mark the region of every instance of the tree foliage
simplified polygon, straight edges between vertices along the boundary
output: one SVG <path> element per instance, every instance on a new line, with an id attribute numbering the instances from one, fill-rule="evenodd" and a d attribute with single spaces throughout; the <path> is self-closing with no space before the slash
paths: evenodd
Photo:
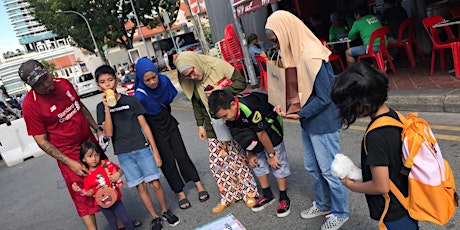
<path id="1" fill-rule="evenodd" d="M 87 19 L 99 49 L 105 44 L 111 47 L 119 45 L 127 49 L 133 48 L 133 38 L 137 23 L 133 16 L 131 2 L 126 0 L 74 0 L 70 1 L 66 0 L 28 0 L 30 5 L 29 9 L 37 20 L 43 24 L 47 29 L 52 31 L 60 37 L 64 38 L 70 36 L 78 46 L 94 52 L 95 48 L 86 24 L 85 20 L 80 16 L 75 13 L 55 13 L 59 10 L 66 11 L 74 11 L 79 13 Z M 179 0 L 132 0 L 141 25 L 145 25 L 151 28 L 157 27 L 162 20 L 158 17 L 154 17 L 154 12 L 158 12 L 162 9 L 165 9 L 172 20 L 176 19 L 179 8 Z M 125 24 L 130 19 L 135 25 L 131 28 L 125 28 Z"/>

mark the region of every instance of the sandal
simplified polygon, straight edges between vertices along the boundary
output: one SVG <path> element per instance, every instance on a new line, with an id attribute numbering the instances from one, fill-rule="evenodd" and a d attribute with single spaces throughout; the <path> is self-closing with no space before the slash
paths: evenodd
<path id="1" fill-rule="evenodd" d="M 133 220 L 133 224 L 135 228 L 136 228 L 142 225 L 142 222 L 139 220 Z M 123 230 L 121 229 L 125 229 L 125 227 L 123 226 L 118 226 L 118 229 Z"/>
<path id="2" fill-rule="evenodd" d="M 191 206 L 191 205 L 187 198 L 184 198 L 178 201 L 178 203 L 180 208 L 185 210 L 186 209 L 190 208 Z M 182 206 L 185 205 L 187 206 Z"/>
<path id="3" fill-rule="evenodd" d="M 245 203 L 248 208 L 252 208 L 256 203 L 256 199 L 252 197 L 247 197 L 249 198 L 244 199 Z"/>
<path id="4" fill-rule="evenodd" d="M 209 194 L 205 189 L 204 191 L 200 191 L 198 194 L 199 198 L 199 201 L 202 202 L 207 201 L 209 198 Z"/>

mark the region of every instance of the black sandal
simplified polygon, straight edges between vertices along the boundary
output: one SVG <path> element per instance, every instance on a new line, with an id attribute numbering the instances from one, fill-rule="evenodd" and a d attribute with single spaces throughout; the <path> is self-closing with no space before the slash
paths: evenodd
<path id="1" fill-rule="evenodd" d="M 142 222 L 139 220 L 133 220 L 133 224 L 135 228 L 136 228 L 142 225 Z M 126 228 L 123 226 L 120 227 L 119 225 L 118 229 L 121 230 Z"/>
<path id="2" fill-rule="evenodd" d="M 184 198 L 178 201 L 179 207 L 180 208 L 185 210 L 186 209 L 187 209 L 191 207 L 191 205 L 187 198 Z M 188 206 L 183 207 L 183 205 L 187 204 L 186 205 Z"/>
<path id="3" fill-rule="evenodd" d="M 205 189 L 204 191 L 200 191 L 198 194 L 199 198 L 199 201 L 202 202 L 207 201 L 209 198 L 209 194 Z"/>

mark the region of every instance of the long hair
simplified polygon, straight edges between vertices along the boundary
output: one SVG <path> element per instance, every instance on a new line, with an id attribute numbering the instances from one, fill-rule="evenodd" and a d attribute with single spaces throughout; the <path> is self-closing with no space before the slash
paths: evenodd
<path id="1" fill-rule="evenodd" d="M 83 161 L 83 159 L 85 155 L 88 150 L 93 150 L 100 155 L 100 160 L 103 160 L 108 159 L 103 150 L 99 145 L 91 141 L 86 141 L 82 143 L 80 147 L 80 153 L 79 158 L 81 163 L 82 163 L 87 167 L 89 167 L 87 163 Z"/>
<path id="2" fill-rule="evenodd" d="M 388 92 L 388 79 L 385 74 L 369 65 L 364 63 L 358 63 L 351 66 L 336 78 L 331 93 L 331 97 L 333 101 L 338 107 L 346 129 L 359 118 L 372 115 L 376 113 L 381 105 L 387 100 Z"/>

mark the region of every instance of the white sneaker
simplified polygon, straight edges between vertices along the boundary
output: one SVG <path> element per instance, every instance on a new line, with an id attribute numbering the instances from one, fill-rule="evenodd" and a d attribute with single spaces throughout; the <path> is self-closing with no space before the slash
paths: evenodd
<path id="1" fill-rule="evenodd" d="M 316 217 L 323 215 L 326 215 L 331 213 L 331 211 L 329 210 L 323 211 L 317 208 L 316 206 L 316 202 L 314 200 L 313 202 L 313 206 L 308 209 L 305 210 L 301 212 L 301 217 L 304 219 L 308 219 Z"/>
<path id="2" fill-rule="evenodd" d="M 337 230 L 350 218 L 348 217 L 340 218 L 335 216 L 334 214 L 330 214 L 326 216 L 326 220 L 325 223 L 321 226 L 321 230 Z"/>

